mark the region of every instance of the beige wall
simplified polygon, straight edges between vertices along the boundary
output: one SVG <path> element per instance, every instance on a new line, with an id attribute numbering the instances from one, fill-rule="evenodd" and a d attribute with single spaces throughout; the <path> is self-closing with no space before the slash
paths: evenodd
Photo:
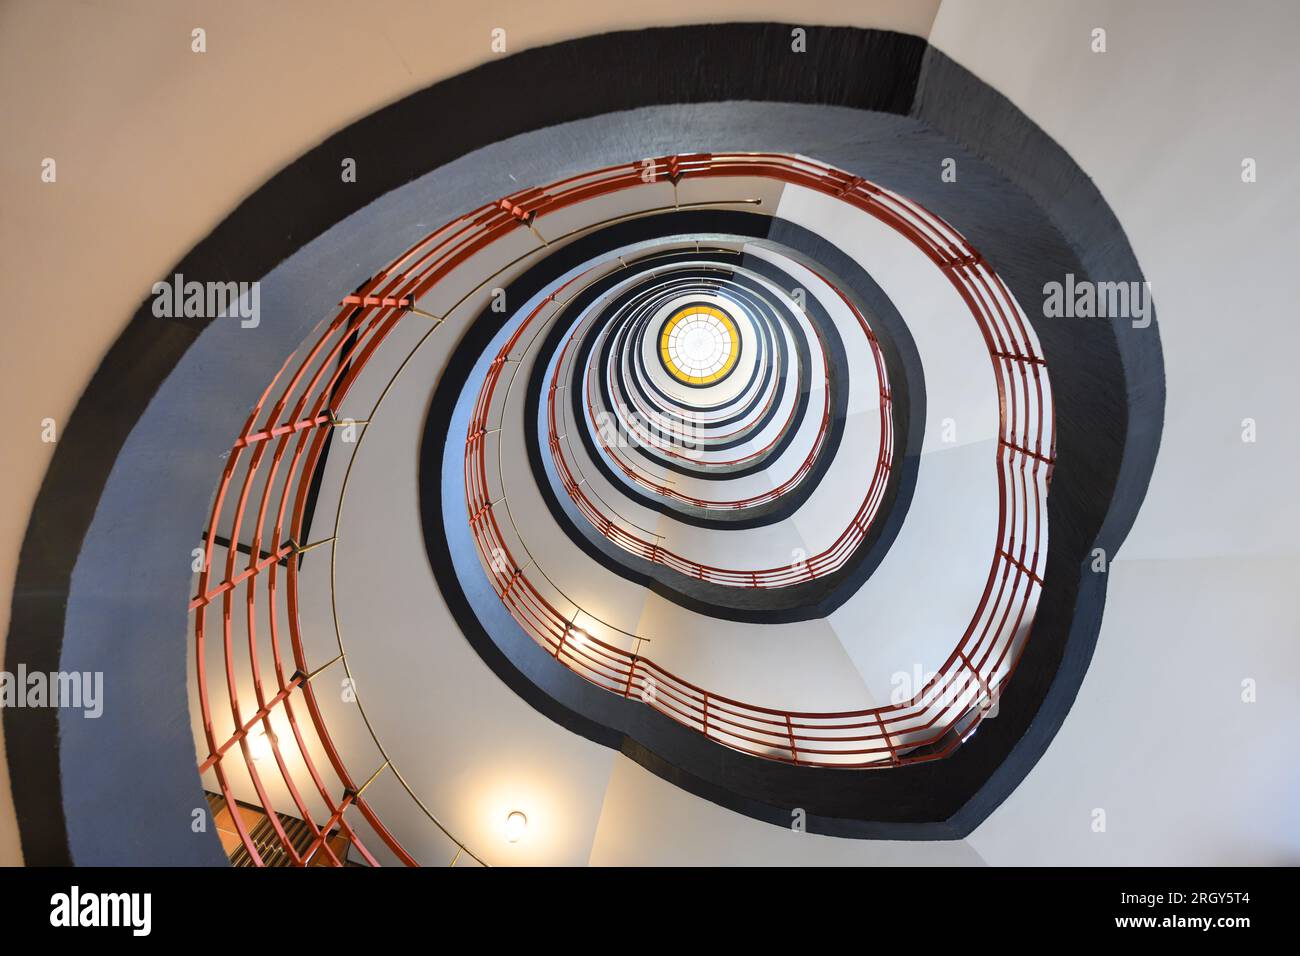
<path id="1" fill-rule="evenodd" d="M 41 419 L 65 423 L 91 374 L 154 281 L 269 176 L 329 134 L 393 100 L 490 58 L 489 30 L 504 26 L 511 51 L 607 30 L 717 21 L 784 21 L 881 27 L 925 36 L 940 0 L 676 0 L 598 7 L 587 0 L 323 2 L 109 0 L 9 0 L 0 7 L 0 102 L 5 123 L 0 146 L 0 267 L 6 311 L 0 363 L 0 397 L 12 433 L 6 447 L 0 502 L 0 646 L 6 637 L 19 547 L 53 447 L 41 442 Z M 0 738 L 0 864 L 21 862 Z M 41 183 L 41 162 L 46 156 L 57 160 L 57 183 Z M 190 52 L 190 30 L 207 30 L 207 53 Z M 344 57 L 363 66 L 341 70 Z"/>

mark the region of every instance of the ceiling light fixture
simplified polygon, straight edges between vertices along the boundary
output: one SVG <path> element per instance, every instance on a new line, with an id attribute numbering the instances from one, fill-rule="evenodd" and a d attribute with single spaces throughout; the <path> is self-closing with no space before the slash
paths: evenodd
<path id="1" fill-rule="evenodd" d="M 514 843 L 518 842 L 523 835 L 527 827 L 527 816 L 521 811 L 515 810 L 507 815 L 505 829 L 505 834 L 507 842 Z"/>

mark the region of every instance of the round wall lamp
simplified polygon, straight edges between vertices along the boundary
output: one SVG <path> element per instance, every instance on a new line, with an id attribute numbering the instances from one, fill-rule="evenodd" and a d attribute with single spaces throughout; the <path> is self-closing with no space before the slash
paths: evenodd
<path id="1" fill-rule="evenodd" d="M 517 843 L 523 835 L 527 827 L 527 817 L 522 811 L 514 810 L 507 815 L 505 826 L 505 836 L 508 843 Z"/>
<path id="2" fill-rule="evenodd" d="M 273 747 L 274 739 L 266 732 L 265 728 L 259 728 L 248 736 L 248 743 L 251 756 L 254 761 L 261 761 L 271 756 L 274 752 Z"/>

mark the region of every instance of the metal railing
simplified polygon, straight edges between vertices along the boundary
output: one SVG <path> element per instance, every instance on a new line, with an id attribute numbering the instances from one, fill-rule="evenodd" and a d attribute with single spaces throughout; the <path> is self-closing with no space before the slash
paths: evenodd
<path id="1" fill-rule="evenodd" d="M 680 493 L 670 485 L 658 480 L 648 471 L 617 451 L 609 442 L 607 436 L 598 427 L 593 433 L 605 456 L 631 481 L 657 495 L 701 508 L 715 510 L 740 510 L 775 500 L 799 483 L 812 468 L 824 444 L 830 421 L 830 379 L 828 359 L 823 342 L 822 358 L 825 377 L 822 391 L 823 409 L 813 446 L 794 474 L 776 487 L 764 493 L 742 499 L 705 499 Z M 782 439 L 795 417 L 798 403 L 792 403 L 785 420 L 765 446 L 739 457 L 725 460 L 707 460 L 677 451 L 635 426 L 633 416 L 621 416 L 635 440 L 655 448 L 668 456 L 706 469 L 734 467 L 756 461 L 769 454 Z M 596 407 L 596 385 L 588 373 L 584 392 L 589 423 L 599 422 L 600 411 Z M 552 385 L 556 385 L 565 369 L 570 339 L 553 373 Z M 880 357 L 876 340 L 865 320 L 850 304 L 867 334 L 876 357 Z M 768 398 L 758 417 L 762 418 L 776 398 L 775 390 Z M 886 411 L 890 402 L 887 384 L 882 393 Z M 608 386 L 611 396 L 616 395 L 611 368 Z M 877 368 L 883 373 L 883 361 L 877 361 Z"/>
<path id="2" fill-rule="evenodd" d="M 714 156 L 661 159 L 656 168 L 662 176 L 765 176 L 828 194 L 886 223 L 917 246 L 955 287 L 977 324 L 988 350 L 999 397 L 1000 435 L 995 464 L 999 485 L 998 536 L 983 594 L 964 634 L 935 676 L 907 700 L 876 708 L 837 713 L 784 711 L 739 701 L 695 685 L 611 638 L 645 639 L 618 630 L 570 600 L 547 576 L 525 544 L 509 513 L 508 500 L 492 498 L 485 439 L 498 388 L 506 395 L 518 367 L 509 357 L 517 351 L 531 322 L 549 303 L 543 303 L 514 333 L 489 368 L 467 432 L 465 476 L 470 527 L 495 590 L 520 625 L 560 662 L 590 681 L 624 697 L 635 697 L 675 720 L 739 751 L 803 765 L 872 768 L 941 758 L 952 751 L 992 709 L 1023 648 L 1041 587 L 1046 554 L 1045 501 L 1055 451 L 1050 388 L 1036 339 L 1002 280 L 951 226 L 911 202 L 862 179 L 804 159 L 772 155 Z M 741 587 L 784 586 L 799 579 L 792 568 L 745 572 L 715 569 L 687 561 L 622 527 L 592 504 L 559 456 L 553 398 L 561 383 L 553 378 L 549 392 L 551 448 L 567 492 L 590 523 L 623 548 L 697 577 Z M 831 549 L 807 563 L 822 562 L 818 570 L 842 564 L 866 530 L 856 521 Z M 611 188 L 634 188 L 622 170 L 610 170 Z"/>
<path id="3" fill-rule="evenodd" d="M 769 452 L 792 422 L 797 410 L 797 403 L 793 403 L 786 417 L 776 430 L 776 437 L 763 447 L 739 458 L 720 460 L 705 457 L 713 445 L 751 432 L 755 425 L 762 421 L 780 395 L 776 375 L 762 406 L 747 416 L 750 420 L 732 431 L 705 436 L 696 432 L 693 427 L 709 423 L 705 414 L 692 414 L 680 423 L 692 426 L 691 432 L 681 432 L 677 422 L 664 419 L 659 409 L 640 401 L 634 391 L 629 390 L 632 408 L 628 408 L 620 399 L 620 391 L 616 386 L 615 368 L 612 362 L 606 372 L 606 388 L 614 407 L 614 414 L 624 426 L 635 443 L 652 448 L 666 456 L 692 465 L 704 471 L 732 467 L 758 459 Z M 585 378 L 588 415 L 594 425 L 603 410 L 597 410 L 599 388 L 589 364 Z M 609 446 L 602 433 L 598 437 L 609 458 L 619 458 L 621 468 L 626 468 L 625 459 Z M 624 376 L 637 375 L 630 356 L 625 353 L 620 364 Z M 830 382 L 828 374 L 822 389 L 823 399 L 829 404 Z M 570 377 L 571 372 L 557 365 L 554 379 Z M 643 480 L 639 468 L 633 480 L 651 487 L 658 487 Z M 654 425 L 653 430 L 641 427 L 638 414 Z M 679 449 L 685 446 L 693 446 L 698 453 L 693 455 Z M 611 330 L 608 326 L 601 334 L 601 339 L 607 341 Z M 828 369 L 823 344 L 823 368 Z M 599 349 L 593 348 L 590 355 L 594 357 Z"/>
<path id="4" fill-rule="evenodd" d="M 354 294 L 343 296 L 339 311 L 304 350 L 287 358 L 235 437 L 221 474 L 206 531 L 192 601 L 198 700 L 202 723 L 200 773 L 213 772 L 220 794 L 233 806 L 236 758 L 286 855 L 294 864 L 343 863 L 329 843 L 338 832 L 372 865 L 380 862 L 368 842 L 377 838 L 398 861 L 413 866 L 417 860 L 382 822 L 367 798 L 367 789 L 386 772 L 411 791 L 387 757 L 360 777 L 349 771 L 328 729 L 312 681 L 332 668 L 347 668 L 346 653 L 310 661 L 300 618 L 300 565 L 308 551 L 332 547 L 338 534 L 306 540 L 326 449 L 341 426 L 366 427 L 388 389 L 355 421 L 338 415 L 363 371 L 400 322 L 425 323 L 423 340 L 483 287 L 482 283 L 436 316 L 415 304 L 471 258 L 522 227 L 536 235 L 539 244 L 515 263 L 546 247 L 537 225 L 547 214 L 603 195 L 646 185 L 644 164 L 636 163 L 574 176 L 543 188 L 530 188 L 462 216 L 427 235 Z M 916 235 L 913 239 L 958 288 L 980 324 L 998 380 L 1003 432 L 998 455 L 1000 506 L 998 541 L 980 607 L 947 663 L 917 696 L 902 704 L 850 713 L 785 712 L 732 700 L 681 679 L 637 653 L 575 626 L 583 611 L 556 592 L 530 558 L 519 562 L 501 532 L 514 523 L 497 521 L 498 504 L 485 496 L 487 477 L 475 450 L 483 449 L 491 388 L 480 393 L 468 434 L 465 471 L 469 524 L 489 577 L 516 620 L 563 664 L 614 693 L 635 698 L 726 746 L 782 761 L 816 765 L 874 767 L 942 757 L 971 729 L 1014 669 L 1026 616 L 1041 585 L 1044 499 L 1054 451 L 1050 396 L 1041 354 L 1002 283 L 951 229 L 903 199 L 832 168 L 782 155 L 664 157 L 653 162 L 654 179 L 677 185 L 683 177 L 771 177 L 831 194 Z M 313 834 L 305 847 L 285 834 L 268 789 L 273 776 L 281 781 L 295 812 Z M 451 863 L 475 856 L 420 803 L 421 810 L 456 848 Z M 233 823 L 254 864 L 263 863 L 256 843 L 236 813 Z M 274 770 L 252 752 L 252 737 L 265 735 Z M 499 356 L 488 369 L 494 387 L 509 360 Z M 215 676 L 207 658 L 210 643 L 221 663 Z M 370 830 L 364 834 L 347 811 L 354 809 Z M 273 718 L 288 730 L 288 741 L 276 735 Z M 313 815 L 309 793 L 326 809 Z M 666 206 L 650 212 L 726 202 Z M 243 611 L 242 638 L 237 639 L 236 617 Z"/>
<path id="5" fill-rule="evenodd" d="M 681 447 L 707 450 L 713 445 L 750 433 L 763 419 L 779 396 L 779 376 L 773 373 L 765 402 L 736 419 L 732 410 L 717 411 L 715 406 L 691 405 L 689 411 L 679 396 L 675 398 L 655 384 L 633 354 L 640 345 L 628 345 L 631 331 L 625 326 L 618 330 L 613 349 L 621 355 L 619 365 L 624 386 L 616 389 L 612 364 L 607 384 L 616 413 L 641 443 L 704 468 L 711 466 L 709 461 L 675 450 Z M 723 277 L 702 280 L 673 278 L 655 285 L 658 302 L 686 290 L 717 292 L 726 285 Z M 732 254 L 734 249 L 702 246 L 696 241 L 693 252 L 701 256 L 717 252 Z M 753 290 L 744 290 L 740 297 L 748 303 L 744 311 L 748 316 L 755 307 Z M 669 408 L 662 408 L 647 401 L 654 392 L 665 401 Z M 727 432 L 713 431 L 721 422 L 738 426 Z M 613 329 L 612 324 L 600 333 L 602 342 L 608 342 Z M 654 307 L 655 300 L 638 307 L 638 313 Z M 643 326 L 635 313 L 629 317 L 632 325 Z M 626 380 L 638 382 L 639 388 L 626 388 Z M 591 350 L 591 357 L 608 346 L 599 345 Z M 679 431 L 684 424 L 693 429 L 689 434 Z M 715 266 L 709 268 L 726 275 L 728 271 Z M 746 385 L 741 394 L 750 388 Z"/>
<path id="6" fill-rule="evenodd" d="M 568 432 L 560 433 L 556 397 L 564 387 L 561 383 L 573 337 L 566 343 L 552 375 L 548 392 L 548 443 L 560 482 L 573 503 L 593 528 L 627 552 L 700 580 L 743 588 L 778 588 L 816 579 L 838 570 L 849 560 L 870 529 L 883 499 L 893 460 L 893 418 L 887 375 L 878 341 L 860 311 L 841 292 L 841 297 L 858 321 L 871 347 L 879 382 L 885 383 L 879 404 L 880 446 L 864 497 L 848 526 L 822 551 L 806 559 L 781 566 L 759 569 L 732 569 L 703 564 L 664 547 L 657 539 L 643 538 L 627 520 L 621 522 L 604 511 L 583 488 L 584 480 L 576 476 L 565 450 L 569 443 Z M 666 484 L 638 482 L 667 497 L 703 508 L 737 509 L 777 498 L 800 483 L 813 468 L 825 442 L 830 420 L 830 404 L 826 401 L 812 448 L 792 476 L 767 492 L 736 502 L 707 501 L 683 494 Z M 520 328 L 521 341 L 547 303 L 535 308 Z M 496 380 L 490 375 L 483 385 L 487 406 L 491 406 Z M 632 477 L 632 470 L 618 457 L 610 459 Z M 594 437 L 609 452 L 606 439 L 597 429 Z M 508 355 L 520 345 L 514 339 L 501 354 Z M 571 283 L 579 285 L 585 276 L 579 276 Z M 595 412 L 588 403 L 589 415 Z"/>

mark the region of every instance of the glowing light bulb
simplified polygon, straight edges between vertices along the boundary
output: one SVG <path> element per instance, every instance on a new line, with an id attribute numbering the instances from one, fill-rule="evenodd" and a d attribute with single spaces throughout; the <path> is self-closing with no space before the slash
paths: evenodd
<path id="1" fill-rule="evenodd" d="M 260 761 L 271 756 L 273 752 L 271 739 L 267 734 L 264 728 L 259 728 L 249 736 L 249 747 L 253 761 Z"/>
<path id="2" fill-rule="evenodd" d="M 527 816 L 521 811 L 516 810 L 509 813 L 506 819 L 505 832 L 506 840 L 511 843 L 515 843 L 519 841 L 527 827 Z"/>

